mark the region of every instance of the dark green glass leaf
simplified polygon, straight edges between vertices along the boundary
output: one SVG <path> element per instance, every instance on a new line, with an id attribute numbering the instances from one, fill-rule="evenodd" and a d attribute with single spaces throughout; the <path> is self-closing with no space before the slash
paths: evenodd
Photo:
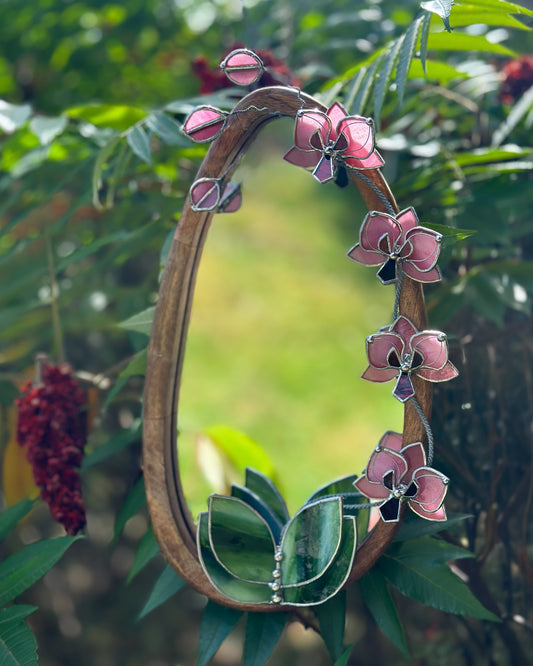
<path id="1" fill-rule="evenodd" d="M 289 512 L 282 496 L 272 481 L 262 474 L 251 468 L 246 468 L 245 477 L 245 486 L 261 498 L 276 514 L 284 525 L 289 519 Z"/>
<path id="2" fill-rule="evenodd" d="M 159 545 L 154 534 L 151 524 L 139 543 L 132 566 L 127 578 L 127 583 L 130 583 L 131 581 L 160 551 Z"/>
<path id="3" fill-rule="evenodd" d="M 359 584 L 363 598 L 374 619 L 383 632 L 396 647 L 404 654 L 409 657 L 409 653 L 405 638 L 404 631 L 393 600 L 390 594 L 386 580 L 378 567 L 373 567 L 359 580 Z"/>
<path id="4" fill-rule="evenodd" d="M 423 520 L 411 513 L 407 513 L 404 518 L 398 531 L 393 538 L 393 542 L 404 541 L 427 535 L 435 534 L 441 531 L 450 529 L 454 525 L 467 519 L 473 516 L 469 514 L 449 514 L 446 521 L 431 521 Z"/>
<path id="5" fill-rule="evenodd" d="M 455 575 L 446 564 L 433 565 L 418 556 L 412 559 L 405 557 L 401 558 L 386 554 L 379 560 L 379 568 L 389 581 L 403 594 L 422 603 L 446 612 L 499 622 L 499 618 L 482 606 L 464 582 Z"/>
<path id="6" fill-rule="evenodd" d="M 295 515 L 289 523 L 283 535 L 281 546 L 283 558 L 281 562 L 281 575 L 283 586 L 298 584 L 311 581 L 320 576 L 330 565 L 337 554 L 341 541 L 342 515 L 342 498 L 331 498 L 318 501 L 314 504 L 306 505 Z"/>
<path id="7" fill-rule="evenodd" d="M 147 127 L 161 138 L 166 144 L 174 146 L 188 147 L 190 143 L 187 139 L 181 132 L 180 126 L 175 120 L 165 113 L 159 112 L 154 112 L 147 117 L 145 122 Z"/>
<path id="8" fill-rule="evenodd" d="M 263 519 L 271 530 L 275 543 L 279 542 L 284 524 L 281 521 L 278 516 L 263 500 L 263 499 L 247 488 L 233 483 L 231 491 L 231 495 L 244 502 L 256 511 Z"/>
<path id="9" fill-rule="evenodd" d="M 168 563 L 160 576 L 155 583 L 149 596 L 143 608 L 139 614 L 138 619 L 141 619 L 154 610 L 163 604 L 182 589 L 186 584 Z"/>
<path id="10" fill-rule="evenodd" d="M 353 645 L 349 645 L 346 649 L 342 656 L 335 662 L 334 666 L 347 666 L 353 647 Z"/>
<path id="11" fill-rule="evenodd" d="M 316 606 L 315 611 L 319 622 L 321 635 L 325 643 L 332 660 L 334 661 L 340 658 L 343 652 L 343 646 L 345 627 L 346 603 L 346 592 L 343 590 L 322 604 Z"/>
<path id="12" fill-rule="evenodd" d="M 201 563 L 205 572 L 216 589 L 230 599 L 244 603 L 270 603 L 272 592 L 266 583 L 247 583 L 232 576 L 218 563 L 211 549 L 209 541 L 209 527 L 208 512 L 199 513 L 197 531 L 197 545 Z"/>
<path id="13" fill-rule="evenodd" d="M 247 582 L 258 582 L 267 583 L 272 580 L 272 574 L 276 544 L 271 531 L 267 524 L 258 513 L 239 499 L 224 496 L 212 495 L 209 499 L 209 537 L 212 550 L 217 560 L 230 574 Z"/>
<path id="14" fill-rule="evenodd" d="M 297 605 L 313 605 L 325 602 L 340 591 L 350 574 L 357 544 L 355 519 L 351 517 L 343 518 L 342 538 L 338 554 L 328 569 L 317 580 L 295 586 L 283 587 L 283 595 L 285 603 Z"/>
<path id="15" fill-rule="evenodd" d="M 307 505 L 321 498 L 333 496 L 337 495 L 346 496 L 346 495 L 359 496 L 353 485 L 354 481 L 358 478 L 358 475 L 352 474 L 335 480 L 323 486 L 313 493 L 306 502 Z"/>
<path id="16" fill-rule="evenodd" d="M 0 624 L 0 663 L 3 666 L 37 666 L 38 661 L 37 656 L 37 646 L 35 637 L 30 629 L 24 621 L 18 620 L 14 620 Z"/>
<path id="17" fill-rule="evenodd" d="M 134 153 L 143 161 L 151 165 L 152 161 L 150 146 L 150 141 L 148 135 L 142 126 L 136 125 L 127 133 L 126 138 L 128 144 Z"/>
<path id="18" fill-rule="evenodd" d="M 120 510 L 115 520 L 114 535 L 113 539 L 111 543 L 114 544 L 124 528 L 128 520 L 139 511 L 142 507 L 146 505 L 146 495 L 145 491 L 144 478 L 141 476 L 128 494 L 122 505 Z"/>
<path id="19" fill-rule="evenodd" d="M 29 513 L 37 500 L 32 500 L 25 498 L 16 504 L 4 510 L 0 515 L 0 542 L 15 528 L 19 521 Z"/>
<path id="20" fill-rule="evenodd" d="M 249 613 L 247 618 L 243 660 L 243 666 L 264 666 L 272 653 L 281 636 L 287 620 L 288 614 L 281 612 L 273 613 Z"/>
<path id="21" fill-rule="evenodd" d="M 205 666 L 216 653 L 223 642 L 233 629 L 244 613 L 240 611 L 226 607 L 209 600 L 203 613 L 200 631 L 198 657 L 197 666 Z"/>
<path id="22" fill-rule="evenodd" d="M 16 553 L 8 557 L 0 563 L 0 606 L 14 599 L 43 576 L 63 555 L 72 544 L 83 537 L 77 536 L 75 537 L 62 537 L 40 541 L 29 545 Z"/>

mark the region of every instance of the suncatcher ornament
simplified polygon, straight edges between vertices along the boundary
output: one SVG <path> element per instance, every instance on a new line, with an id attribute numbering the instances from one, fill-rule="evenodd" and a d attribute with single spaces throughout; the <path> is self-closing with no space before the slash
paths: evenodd
<path id="1" fill-rule="evenodd" d="M 407 507 L 424 519 L 442 521 L 446 516 L 443 505 L 449 479 L 432 467 L 433 438 L 428 420 L 431 406 L 431 382 L 449 380 L 458 373 L 449 360 L 446 336 L 440 331 L 428 330 L 421 283 L 439 281 L 440 234 L 420 224 L 412 207 L 400 211 L 380 169 L 384 162 L 376 148 L 373 119 L 348 114 L 338 101 L 327 108 L 295 87 L 272 87 L 255 90 L 242 99 L 229 114 L 205 105 L 193 110 L 184 122 L 183 131 L 194 142 L 213 142 L 190 189 L 163 274 L 148 353 L 144 416 L 144 472 L 152 523 L 165 557 L 185 581 L 214 601 L 237 609 L 268 611 L 321 604 L 367 572 L 387 548 Z M 383 383 L 396 378 L 393 395 L 405 405 L 403 434 L 386 432 L 361 475 L 338 480 L 315 493 L 291 519 L 283 499 L 271 481 L 253 470 L 247 470 L 244 486 L 234 485 L 230 496 L 212 495 L 196 525 L 190 515 L 180 479 L 176 437 L 178 429 L 178 397 L 195 278 L 207 233 L 214 213 L 236 211 L 241 201 L 240 187 L 229 180 L 261 127 L 279 117 L 295 118 L 295 145 L 284 155 L 287 161 L 312 171 L 315 180 L 327 184 L 343 169 L 361 193 L 369 212 L 361 227 L 358 243 L 347 253 L 350 259 L 371 266 L 379 266 L 378 277 L 384 285 L 395 285 L 391 321 L 367 338 L 368 367 L 362 378 Z M 251 84 L 260 76 L 263 68 L 257 55 L 245 49 L 230 53 L 221 66 L 234 83 Z M 371 530 L 371 514 L 380 516 Z"/>

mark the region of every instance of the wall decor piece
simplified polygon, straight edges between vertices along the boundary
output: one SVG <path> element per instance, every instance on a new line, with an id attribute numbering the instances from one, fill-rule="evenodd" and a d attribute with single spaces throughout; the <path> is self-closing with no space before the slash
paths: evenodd
<path id="1" fill-rule="evenodd" d="M 193 142 L 213 141 L 193 183 L 178 224 L 162 278 L 148 353 L 145 393 L 143 466 L 152 525 L 165 557 L 187 583 L 217 603 L 242 610 L 269 611 L 322 604 L 365 574 L 388 548 L 407 507 L 424 520 L 445 521 L 446 515 L 443 505 L 449 479 L 432 467 L 434 442 L 429 422 L 432 383 L 452 379 L 458 372 L 449 360 L 445 333 L 428 329 L 421 284 L 441 279 L 437 265 L 442 235 L 420 224 L 413 208 L 399 209 L 381 171 L 384 161 L 376 149 L 373 119 L 349 115 L 338 101 L 327 108 L 295 87 L 259 88 L 243 97 L 229 114 L 209 106 L 199 106 L 185 118 L 182 130 Z M 280 117 L 295 118 L 294 145 L 283 158 L 290 163 L 308 169 L 320 184 L 350 180 L 358 189 L 369 211 L 360 228 L 358 241 L 347 254 L 351 260 L 379 268 L 377 276 L 383 285 L 395 285 L 391 290 L 392 319 L 365 340 L 369 365 L 361 377 L 372 382 L 396 381 L 392 394 L 405 405 L 403 434 L 387 431 L 370 457 L 366 468 L 316 491 L 292 518 L 281 495 L 271 481 L 254 470 L 247 470 L 244 485 L 234 485 L 229 496 L 213 494 L 195 524 L 187 505 L 180 477 L 177 436 L 179 421 L 178 397 L 196 275 L 212 218 L 216 213 L 237 211 L 241 201 L 241 188 L 230 180 L 247 150 L 262 127 Z M 262 74 L 262 63 L 254 52 L 242 48 L 228 55 L 220 66 L 232 81 L 241 85 L 253 84 Z"/>

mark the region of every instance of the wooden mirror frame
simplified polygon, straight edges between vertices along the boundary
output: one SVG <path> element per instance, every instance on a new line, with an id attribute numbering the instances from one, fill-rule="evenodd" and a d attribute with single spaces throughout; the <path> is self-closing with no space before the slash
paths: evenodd
<path id="1" fill-rule="evenodd" d="M 223 596 L 210 582 L 199 561 L 196 543 L 196 527 L 185 498 L 180 476 L 177 441 L 178 423 L 178 398 L 196 276 L 208 230 L 215 211 L 193 211 L 187 198 L 174 237 L 163 273 L 148 351 L 145 388 L 143 430 L 143 470 L 152 525 L 164 556 L 181 578 L 202 594 L 222 605 L 243 610 L 270 612 L 291 609 L 288 605 L 238 603 Z M 223 130 L 212 144 L 197 174 L 197 178 L 229 178 L 262 127 L 279 117 L 295 117 L 300 108 L 326 110 L 322 104 L 297 89 L 284 87 L 260 88 L 245 96 L 228 116 Z M 369 533 L 358 547 L 351 573 L 345 585 L 349 585 L 368 571 L 387 548 L 400 524 L 380 521 Z M 380 169 L 365 170 L 363 180 L 348 170 L 348 175 L 358 189 L 369 210 L 383 210 L 384 198 L 397 213 L 399 209 Z M 420 330 L 426 328 L 427 320 L 421 284 L 405 276 L 402 287 L 398 310 Z M 413 405 L 407 401 L 404 413 L 403 444 L 426 440 L 424 427 Z M 413 381 L 419 406 L 428 419 L 431 408 L 431 384 L 414 376 Z"/>

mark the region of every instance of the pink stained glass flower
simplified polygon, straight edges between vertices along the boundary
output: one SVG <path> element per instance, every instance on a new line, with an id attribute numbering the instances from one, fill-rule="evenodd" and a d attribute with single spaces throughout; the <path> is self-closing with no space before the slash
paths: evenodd
<path id="1" fill-rule="evenodd" d="M 227 117 L 226 113 L 212 106 L 205 105 L 195 108 L 186 118 L 182 127 L 182 132 L 192 140 L 198 143 L 206 143 L 216 138 L 223 130 Z"/>
<path id="2" fill-rule="evenodd" d="M 261 58 L 255 53 L 247 49 L 236 49 L 227 55 L 220 65 L 220 67 L 230 81 L 235 84 L 246 86 L 256 82 L 262 75 L 264 68 Z"/>
<path id="3" fill-rule="evenodd" d="M 363 379 L 374 382 L 386 382 L 396 378 L 396 384 L 392 394 L 401 402 L 405 402 L 415 395 L 411 377 L 415 374 L 423 379 L 434 382 L 446 381 L 457 376 L 458 372 L 454 365 L 448 360 L 448 351 L 446 335 L 442 332 L 432 330 L 418 331 L 408 318 L 400 315 L 391 326 L 368 337 L 366 341 L 366 348 L 369 364 L 362 376 Z"/>
<path id="4" fill-rule="evenodd" d="M 443 503 L 447 491 L 449 479 L 441 473 L 427 465 L 425 450 L 421 442 L 412 443 L 402 448 L 402 436 L 398 433 L 387 431 L 371 455 L 363 475 L 354 482 L 356 489 L 371 500 L 381 500 L 379 512 L 383 522 L 397 522 L 400 517 L 401 502 L 405 502 L 418 515 L 426 519 L 440 521 L 446 520 L 446 514 Z"/>
<path id="5" fill-rule="evenodd" d="M 440 271 L 436 265 L 440 252 L 442 235 L 433 230 L 420 226 L 415 210 L 411 207 L 402 211 L 395 216 L 371 210 L 365 218 L 361 227 L 359 241 L 348 253 L 349 258 L 359 263 L 371 266 L 381 265 L 377 275 L 383 284 L 391 284 L 397 280 L 397 270 L 399 265 L 406 275 L 419 282 L 435 282 L 441 279 Z"/>
<path id="6" fill-rule="evenodd" d="M 313 168 L 312 174 L 319 182 L 324 183 L 334 179 L 336 168 L 344 166 L 350 169 L 361 170 L 379 168 L 385 163 L 375 148 L 374 126 L 372 119 L 359 116 L 347 116 L 344 108 L 337 102 L 330 106 L 326 113 L 316 110 L 300 110 L 296 116 L 295 135 L 295 146 L 285 154 L 284 159 L 292 164 L 308 169 Z"/>

